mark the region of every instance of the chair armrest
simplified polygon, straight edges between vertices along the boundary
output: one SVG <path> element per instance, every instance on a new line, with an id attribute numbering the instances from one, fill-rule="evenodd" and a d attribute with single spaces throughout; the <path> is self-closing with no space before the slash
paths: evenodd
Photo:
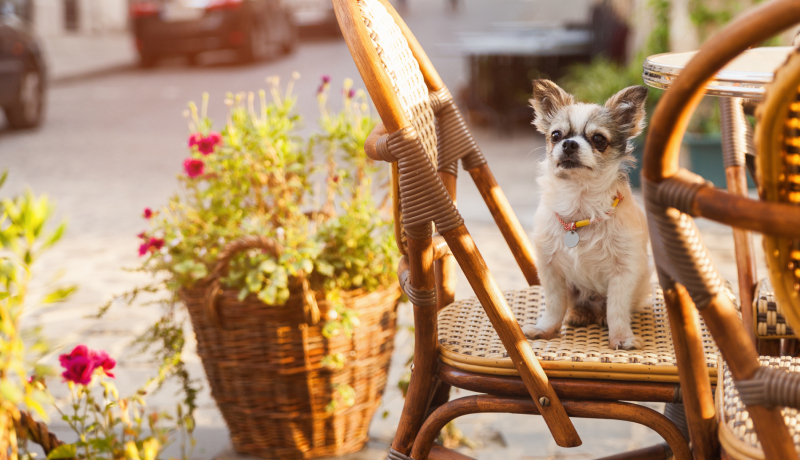
<path id="1" fill-rule="evenodd" d="M 383 159 L 378 155 L 376 145 L 379 138 L 387 133 L 383 123 L 378 123 L 373 130 L 369 135 L 366 140 L 364 146 L 365 152 L 367 156 L 373 160 L 378 161 L 383 161 Z"/>

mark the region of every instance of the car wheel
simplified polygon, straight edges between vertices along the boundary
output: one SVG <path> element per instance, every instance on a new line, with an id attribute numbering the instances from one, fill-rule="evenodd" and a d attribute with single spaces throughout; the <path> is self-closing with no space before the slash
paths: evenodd
<path id="1" fill-rule="evenodd" d="M 20 90 L 17 96 L 17 100 L 9 106 L 5 108 L 6 117 L 11 128 L 16 129 L 24 129 L 33 128 L 41 124 L 43 117 L 45 83 L 42 75 L 39 69 L 30 64 L 23 75 L 20 86 Z"/>
<path id="2" fill-rule="evenodd" d="M 260 61 L 268 57 L 270 45 L 269 38 L 267 31 L 259 22 L 253 22 L 248 29 L 247 39 L 245 44 L 241 51 L 241 61 L 248 63 Z"/>

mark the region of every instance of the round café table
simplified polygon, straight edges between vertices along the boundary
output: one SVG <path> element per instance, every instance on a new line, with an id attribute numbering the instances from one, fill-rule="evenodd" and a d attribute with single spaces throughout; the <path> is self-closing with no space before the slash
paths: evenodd
<path id="1" fill-rule="evenodd" d="M 745 115 L 744 106 L 756 104 L 764 97 L 766 87 L 773 79 L 775 70 L 783 64 L 794 47 L 765 47 L 748 49 L 716 74 L 715 78 L 706 85 L 706 95 L 719 97 L 723 154 L 728 193 L 747 197 L 747 185 L 745 156 L 752 147 L 752 131 Z M 752 302 L 757 279 L 752 238 L 749 231 L 733 229 L 738 273 L 739 291 L 744 325 L 754 339 Z M 667 90 L 689 61 L 695 56 L 696 51 L 659 54 L 648 57 L 643 63 L 643 80 L 648 86 Z M 780 340 L 771 340 L 765 347 L 777 347 L 780 353 Z M 776 354 L 774 350 L 761 350 L 762 354 Z"/>

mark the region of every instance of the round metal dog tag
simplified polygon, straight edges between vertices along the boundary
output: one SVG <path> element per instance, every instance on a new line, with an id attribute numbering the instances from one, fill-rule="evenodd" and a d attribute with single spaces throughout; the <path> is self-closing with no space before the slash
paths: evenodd
<path id="1" fill-rule="evenodd" d="M 580 240 L 578 233 L 575 230 L 567 232 L 564 236 L 564 242 L 567 247 L 571 248 L 576 247 Z"/>

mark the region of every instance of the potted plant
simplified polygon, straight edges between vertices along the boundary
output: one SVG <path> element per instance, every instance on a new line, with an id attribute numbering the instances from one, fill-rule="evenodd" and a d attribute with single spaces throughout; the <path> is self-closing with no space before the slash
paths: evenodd
<path id="1" fill-rule="evenodd" d="M 164 316 L 139 340 L 162 360 L 162 370 L 182 378 L 189 398 L 197 391 L 183 368 L 180 354 L 184 343 L 179 304 L 188 311 L 212 394 L 229 428 L 235 451 L 259 457 L 287 459 L 337 455 L 360 449 L 367 440 L 367 429 L 383 393 L 393 346 L 396 307 L 401 296 L 394 273 L 398 257 L 388 211 L 374 193 L 386 194 L 385 186 L 372 183 L 378 169 L 364 154 L 363 143 L 377 121 L 370 116 L 365 92 L 352 90 L 352 81 L 345 81 L 343 110 L 332 114 L 327 107 L 329 77 L 325 76 L 318 92 L 321 132 L 305 140 L 297 134 L 300 119 L 294 112 L 293 79 L 283 93 L 276 78 L 271 81 L 271 103 L 265 92 L 227 96 L 228 118 L 221 132 L 212 131 L 212 121 L 205 115 L 208 99 L 204 94 L 201 110 L 190 104 L 189 156 L 178 179 L 182 189 L 161 209 L 143 211 L 151 227 L 141 234 L 142 269 L 160 278 L 157 283 L 124 295 L 130 303 L 139 293 L 166 290 Z"/>

